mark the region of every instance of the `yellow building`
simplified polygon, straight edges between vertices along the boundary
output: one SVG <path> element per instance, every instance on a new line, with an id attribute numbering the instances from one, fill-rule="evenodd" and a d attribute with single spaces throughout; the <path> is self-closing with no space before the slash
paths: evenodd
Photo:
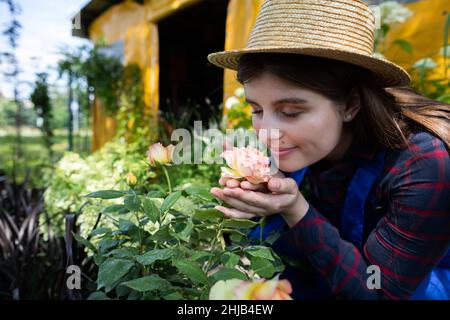
<path id="1" fill-rule="evenodd" d="M 79 25 L 75 22 L 74 35 L 91 39 L 94 43 L 103 38 L 122 58 L 124 63 L 137 63 L 143 72 L 145 106 L 149 113 L 157 115 L 160 109 L 173 108 L 176 113 L 180 114 L 193 105 L 198 103 L 201 107 L 200 119 L 207 122 L 212 112 L 219 112 L 217 106 L 233 93 L 238 86 L 234 71 L 224 71 L 211 65 L 207 60 L 207 53 L 243 47 L 254 23 L 263 0 L 153 0 L 131 1 L 91 0 L 79 13 Z M 399 63 L 408 69 L 417 60 L 429 55 L 436 55 L 443 44 L 446 17 L 445 10 L 450 13 L 450 0 L 425 0 L 406 4 L 415 13 L 408 21 L 394 28 L 387 39 L 388 43 L 398 39 L 404 39 L 410 42 L 414 49 L 412 54 L 406 54 L 398 50 L 398 46 L 389 46 L 385 54 L 390 59 Z M 93 146 L 94 150 L 100 147 L 115 134 L 115 120 L 107 116 L 101 104 L 97 101 L 93 113 Z M 156 116 L 154 122 L 148 125 L 156 128 L 158 125 Z M 208 98 L 213 109 L 206 105 L 205 98 Z"/>

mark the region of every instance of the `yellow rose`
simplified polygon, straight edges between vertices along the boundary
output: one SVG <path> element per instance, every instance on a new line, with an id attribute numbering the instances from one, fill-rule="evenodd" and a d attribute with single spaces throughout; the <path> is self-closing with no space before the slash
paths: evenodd
<path id="1" fill-rule="evenodd" d="M 292 287 L 289 281 L 285 279 L 278 281 L 278 276 L 271 280 L 261 279 L 253 281 L 246 281 L 235 279 L 223 281 L 224 280 L 219 281 L 211 287 L 209 298 L 211 300 L 292 300 L 290 295 L 292 292 Z"/>
<path id="2" fill-rule="evenodd" d="M 132 172 L 128 172 L 128 173 L 126 177 L 126 182 L 129 186 L 133 186 L 137 184 L 137 178 Z"/>
<path id="3" fill-rule="evenodd" d="M 147 155 L 150 165 L 154 166 L 157 164 L 165 165 L 169 165 L 172 161 L 173 151 L 175 147 L 174 145 L 170 144 L 169 146 L 165 147 L 159 142 L 158 143 L 152 144 L 149 148 L 147 152 Z"/>

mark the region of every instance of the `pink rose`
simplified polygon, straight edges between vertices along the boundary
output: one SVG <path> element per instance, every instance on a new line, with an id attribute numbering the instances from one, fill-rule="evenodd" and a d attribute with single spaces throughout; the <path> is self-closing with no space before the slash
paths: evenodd
<path id="1" fill-rule="evenodd" d="M 228 167 L 221 167 L 221 176 L 224 178 L 238 179 L 243 178 L 254 184 L 264 183 L 270 180 L 270 160 L 262 152 L 255 148 L 251 147 L 240 147 L 242 148 L 233 147 L 232 150 L 224 151 L 221 155 L 226 161 Z"/>

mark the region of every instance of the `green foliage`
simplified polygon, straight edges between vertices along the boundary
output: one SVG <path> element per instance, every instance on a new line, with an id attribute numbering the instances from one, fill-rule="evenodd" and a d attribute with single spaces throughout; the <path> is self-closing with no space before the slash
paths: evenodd
<path id="1" fill-rule="evenodd" d="M 0 96 L 0 127 L 10 126 L 15 126 L 17 108 L 14 101 Z M 23 108 L 21 115 L 21 121 L 24 126 L 35 126 L 36 122 L 36 114 L 32 108 Z"/>
<path id="2" fill-rule="evenodd" d="M 44 136 L 44 141 L 49 153 L 51 159 L 52 150 L 51 147 L 53 143 L 52 138 L 53 140 L 52 119 L 52 106 L 49 94 L 47 79 L 48 75 L 45 73 L 38 73 L 33 92 L 31 94 L 30 98 L 36 112 L 39 118 L 42 119 L 42 124 L 40 128 Z"/>
<path id="3" fill-rule="evenodd" d="M 120 84 L 124 71 L 123 65 L 119 58 L 101 53 L 102 45 L 95 45 L 88 53 L 87 59 L 81 62 L 80 71 L 80 75 L 86 78 L 89 85 L 93 87 L 96 96 L 101 100 L 107 111 L 112 114 L 116 113 L 119 108 L 121 88 L 120 89 Z"/>
<path id="4" fill-rule="evenodd" d="M 88 194 L 90 198 L 96 197 L 103 207 L 107 206 L 105 200 L 118 197 L 122 199 L 117 205 L 128 208 L 125 215 L 115 211 L 108 219 L 113 221 L 111 228 L 96 229 L 91 234 L 95 249 L 84 239 L 77 239 L 91 249 L 94 261 L 100 266 L 97 281 L 97 291 L 92 294 L 90 299 L 205 299 L 212 285 L 219 280 L 238 279 L 246 280 L 262 277 L 273 277 L 276 272 L 281 272 L 284 267 L 279 257 L 264 243 L 256 245 L 247 238 L 246 231 L 258 223 L 248 220 L 232 220 L 225 218 L 221 212 L 210 208 L 221 202 L 210 196 L 207 188 L 196 185 L 188 184 L 183 187 L 177 186 L 177 190 L 170 193 L 161 190 L 157 193 L 134 189 L 126 190 L 106 190 Z M 239 242 L 232 239 L 231 234 L 240 234 Z"/>
<path id="5" fill-rule="evenodd" d="M 55 166 L 54 170 L 47 173 L 46 178 L 48 187 L 45 193 L 45 203 L 49 216 L 62 233 L 64 213 L 78 213 L 83 204 L 91 199 L 83 196 L 99 190 L 118 189 L 123 191 L 127 188 L 125 177 L 128 172 L 133 172 L 143 184 L 155 176 L 154 172 L 150 171 L 141 152 L 136 150 L 136 145 L 127 145 L 121 138 L 110 142 L 97 152 L 91 155 L 83 157 L 76 153 L 68 152 L 63 157 Z M 81 235 L 86 237 L 93 228 L 102 209 L 107 209 L 105 214 L 112 212 L 118 207 L 108 207 L 91 205 L 85 207 L 79 217 Z M 117 201 L 107 194 L 103 197 L 109 197 L 108 205 L 118 205 Z M 102 221 L 101 226 L 107 227 L 111 225 L 108 220 Z"/>
<path id="6" fill-rule="evenodd" d="M 245 101 L 245 97 L 244 93 L 243 88 L 239 88 L 235 90 L 234 95 L 227 99 L 225 105 L 228 110 L 226 115 L 227 119 L 227 123 L 233 128 L 251 128 L 252 126 L 251 108 L 247 102 Z"/>

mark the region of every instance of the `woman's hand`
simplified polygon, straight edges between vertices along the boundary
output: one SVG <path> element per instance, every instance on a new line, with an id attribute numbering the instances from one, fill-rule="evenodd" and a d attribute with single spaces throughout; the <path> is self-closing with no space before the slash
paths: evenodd
<path id="1" fill-rule="evenodd" d="M 216 209 L 224 213 L 227 217 L 241 219 L 249 219 L 256 216 L 268 216 L 280 212 L 290 227 L 297 223 L 306 213 L 309 206 L 299 190 L 295 180 L 286 177 L 280 172 L 279 172 L 265 184 L 253 184 L 248 181 L 239 181 L 235 179 L 228 179 L 220 178 L 219 183 L 225 187 L 224 189 L 218 188 L 212 188 L 210 192 L 233 208 L 228 208 L 221 206 L 217 206 Z"/>

